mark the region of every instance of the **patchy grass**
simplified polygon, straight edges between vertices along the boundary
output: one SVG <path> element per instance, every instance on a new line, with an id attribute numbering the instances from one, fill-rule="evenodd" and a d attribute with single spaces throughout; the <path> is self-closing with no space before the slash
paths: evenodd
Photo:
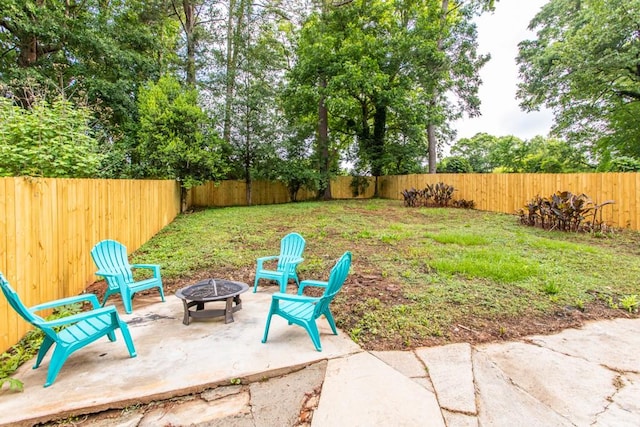
<path id="1" fill-rule="evenodd" d="M 621 316 L 636 316 L 640 284 L 640 234 L 627 231 L 595 236 L 584 234 L 553 232 L 521 226 L 515 216 L 471 210 L 436 208 L 404 208 L 401 201 L 379 200 L 356 200 L 210 209 L 180 216 L 134 254 L 136 262 L 161 263 L 166 289 L 170 292 L 198 278 L 209 276 L 226 277 L 252 283 L 256 257 L 278 253 L 280 238 L 294 230 L 305 237 L 307 245 L 299 272 L 301 279 L 325 279 L 335 260 L 346 250 L 352 251 L 354 257 L 350 276 L 332 308 L 338 325 L 355 340 L 368 349 L 405 348 L 459 341 L 477 342 L 515 337 L 533 333 L 544 333 L 579 324 L 585 320 Z"/>

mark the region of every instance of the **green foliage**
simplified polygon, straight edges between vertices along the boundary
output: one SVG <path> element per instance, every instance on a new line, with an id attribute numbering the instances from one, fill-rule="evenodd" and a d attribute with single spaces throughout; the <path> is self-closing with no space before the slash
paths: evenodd
<path id="1" fill-rule="evenodd" d="M 305 128 L 308 136 L 312 136 L 318 121 L 318 106 L 321 99 L 328 110 L 331 148 L 348 148 L 353 155 L 357 169 L 375 176 L 386 174 L 415 173 L 422 170 L 428 147 L 426 124 L 434 124 L 440 137 L 449 134 L 447 123 L 458 117 L 463 111 L 472 116 L 478 112 L 478 71 L 488 58 L 477 54 L 476 31 L 471 18 L 482 11 L 478 2 L 467 2 L 449 10 L 442 10 L 442 2 L 431 0 L 395 3 L 377 0 L 371 1 L 356 0 L 335 7 L 327 6 L 322 13 L 312 15 L 302 28 L 296 47 L 297 62 L 289 74 L 285 107 L 290 118 Z M 445 100 L 444 92 L 454 95 Z"/>
<path id="2" fill-rule="evenodd" d="M 480 235 L 460 232 L 447 232 L 431 233 L 427 232 L 425 236 L 439 243 L 446 244 L 455 244 L 465 246 L 485 245 L 490 243 L 490 240 L 485 237 Z"/>
<path id="3" fill-rule="evenodd" d="M 614 203 L 614 201 L 607 201 L 601 204 L 596 204 L 584 194 L 576 195 L 568 191 L 561 192 L 559 191 L 547 198 L 537 196 L 526 204 L 525 208 L 518 211 L 521 223 L 530 226 L 537 226 L 548 230 L 571 231 L 601 231 L 606 226 L 598 216 L 603 206 Z"/>
<path id="4" fill-rule="evenodd" d="M 440 274 L 459 274 L 469 278 L 484 278 L 501 283 L 512 283 L 535 277 L 539 274 L 539 268 L 536 262 L 519 255 L 511 250 L 492 247 L 484 247 L 480 248 L 470 247 L 462 253 L 452 254 L 446 258 L 429 260 L 429 265 Z"/>
<path id="5" fill-rule="evenodd" d="M 149 79 L 157 79 L 161 69 L 168 66 L 176 56 L 170 51 L 176 47 L 176 22 L 167 14 L 166 3 L 155 1 L 131 0 L 102 1 L 90 0 L 80 2 L 4 0 L 0 4 L 0 46 L 3 53 L 0 57 L 0 80 L 8 85 L 7 92 L 13 95 L 23 107 L 31 107 L 33 102 L 31 87 L 38 86 L 52 95 L 46 99 L 51 102 L 61 94 L 76 106 L 89 102 L 98 120 L 92 123 L 95 132 L 103 135 L 105 143 L 125 152 L 129 161 L 135 161 L 127 147 L 120 144 L 121 138 L 135 135 L 137 118 L 136 95 L 140 86 Z"/>
<path id="6" fill-rule="evenodd" d="M 607 161 L 598 168 L 601 172 L 640 172 L 640 159 L 638 159 L 626 156 L 620 156 Z"/>
<path id="7" fill-rule="evenodd" d="M 319 188 L 320 178 L 320 174 L 312 168 L 311 161 L 307 159 L 295 159 L 293 160 L 277 162 L 277 179 L 285 184 L 287 187 L 291 201 L 297 201 L 297 195 L 300 190 L 304 188 L 311 191 L 315 191 Z"/>
<path id="8" fill-rule="evenodd" d="M 638 312 L 638 308 L 640 305 L 640 301 L 638 297 L 638 295 L 635 294 L 631 295 L 626 295 L 620 299 L 620 303 L 621 307 L 630 313 Z"/>
<path id="9" fill-rule="evenodd" d="M 540 173 L 562 173 L 583 171 L 591 169 L 582 149 L 573 146 L 562 140 L 537 136 L 528 141 L 523 141 L 513 136 L 496 137 L 483 133 L 478 133 L 474 137 L 460 139 L 451 148 L 452 157 L 443 159 L 441 167 L 446 167 L 450 159 L 462 159 L 468 161 L 471 167 L 468 172 L 486 173 L 491 172 Z M 443 172 L 456 172 L 456 170 L 443 170 Z"/>
<path id="10" fill-rule="evenodd" d="M 547 282 L 549 283 L 545 283 L 544 288 L 543 287 L 544 292 L 550 295 L 554 295 L 559 293 L 561 289 L 559 285 L 557 283 L 551 282 Z"/>
<path id="11" fill-rule="evenodd" d="M 640 113 L 640 74 L 637 66 L 640 41 L 637 35 L 640 0 L 630 0 L 623 2 L 608 0 L 551 0 L 545 4 L 531 22 L 530 27 L 537 37 L 520 43 L 518 61 L 523 80 L 519 87 L 518 96 L 522 101 L 522 106 L 530 111 L 544 106 L 554 111 L 555 117 L 554 133 L 565 137 L 575 146 L 581 146 L 591 151 L 592 156 L 608 152 L 640 159 L 640 129 L 637 125 L 637 118 Z"/>
<path id="12" fill-rule="evenodd" d="M 90 136 L 89 127 L 90 113 L 86 108 L 75 107 L 69 102 L 57 99 L 51 103 L 43 100 L 35 101 L 29 110 L 13 105 L 8 98 L 0 98 L 0 169 L 0 176 L 32 176 L 66 178 L 92 177 L 97 171 L 100 157 L 97 151 L 97 141 Z"/>
<path id="13" fill-rule="evenodd" d="M 456 156 L 451 156 L 443 159 L 438 166 L 437 173 L 470 173 L 474 171 L 468 159 L 462 157 Z"/>
<path id="14" fill-rule="evenodd" d="M 360 195 L 364 195 L 366 191 L 370 184 L 368 178 L 363 176 L 357 176 L 353 175 L 350 185 L 352 192 L 353 197 L 356 197 Z"/>
<path id="15" fill-rule="evenodd" d="M 177 80 L 170 76 L 164 76 L 156 83 L 149 82 L 139 93 L 140 127 L 138 131 L 139 144 L 137 149 L 142 169 L 142 175 L 159 179 L 175 179 L 180 181 L 181 187 L 185 190 L 209 180 L 215 180 L 223 174 L 225 169 L 220 155 L 221 143 L 214 130 L 212 124 L 206 114 L 197 104 L 197 90 L 189 88 L 183 88 Z"/>

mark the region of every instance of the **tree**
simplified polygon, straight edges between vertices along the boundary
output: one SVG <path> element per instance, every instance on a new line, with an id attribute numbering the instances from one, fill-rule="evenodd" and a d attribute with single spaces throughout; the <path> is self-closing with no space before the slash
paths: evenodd
<path id="1" fill-rule="evenodd" d="M 529 28 L 536 31 L 537 39 L 520 42 L 518 60 L 522 80 L 518 93 L 522 107 L 529 111 L 545 106 L 553 110 L 555 115 L 554 134 L 565 137 L 572 144 L 585 147 L 594 155 L 624 155 L 640 159 L 640 129 L 637 125 L 637 119 L 640 114 L 640 34 L 638 30 L 640 0 L 617 1 L 609 0 L 550 0 L 531 21 Z"/>
<path id="2" fill-rule="evenodd" d="M 100 169 L 105 173 L 115 173 L 107 176 L 133 176 L 129 169 L 138 163 L 135 154 L 134 141 L 137 130 L 137 114 L 136 97 L 139 86 L 148 80 L 156 80 L 163 68 L 168 68 L 172 58 L 171 51 L 174 47 L 177 30 L 175 23 L 168 19 L 165 0 L 59 1 L 27 0 L 8 0 L 0 2 L 0 78 L 8 86 L 7 93 L 14 95 L 25 109 L 30 107 L 38 91 L 45 93 L 48 101 L 61 97 L 77 105 L 87 105 L 94 113 L 94 119 L 90 124 L 93 135 L 104 145 L 103 151 L 109 154 L 103 158 L 107 163 Z"/>
<path id="3" fill-rule="evenodd" d="M 417 171 L 428 157 L 428 124 L 432 122 L 431 137 L 447 132 L 447 123 L 463 111 L 473 112 L 477 105 L 477 71 L 486 59 L 475 54 L 475 27 L 467 22 L 478 9 L 475 2 L 452 5 L 443 18 L 441 0 L 388 2 L 355 0 L 341 7 L 330 8 L 323 14 L 312 15 L 301 31 L 297 46 L 298 60 L 289 76 L 291 92 L 299 93 L 306 99 L 313 98 L 316 105 L 325 105 L 328 113 L 326 120 L 316 112 L 320 124 L 327 123 L 330 131 L 330 143 L 334 151 L 355 144 L 355 167 L 376 177 L 386 173 Z M 454 92 L 462 101 L 455 106 L 448 104 L 445 97 L 448 92 Z M 296 109 L 301 119 L 309 114 L 308 109 Z"/>
<path id="4" fill-rule="evenodd" d="M 451 147 L 450 151 L 452 155 L 467 159 L 471 167 L 473 172 L 480 173 L 485 173 L 492 172 L 495 167 L 500 165 L 494 164 L 491 157 L 491 151 L 497 143 L 497 137 L 484 133 L 478 133 L 471 138 L 463 138 L 458 141 Z"/>
<path id="5" fill-rule="evenodd" d="M 465 112 L 471 117 L 479 115 L 480 100 L 477 95 L 480 83 L 479 70 L 491 57 L 477 54 L 477 35 L 476 28 L 472 21 L 472 17 L 485 11 L 494 10 L 494 0 L 468 1 L 470 2 L 442 0 L 439 15 L 439 33 L 437 39 L 437 48 L 443 59 L 435 65 L 434 74 L 439 75 L 431 85 L 431 98 L 429 102 L 429 113 L 427 124 L 429 173 L 436 173 L 437 151 L 437 130 L 442 135 L 454 133 L 448 127 L 449 122 L 461 117 Z M 456 106 L 450 105 L 447 94 L 452 94 L 457 102 Z"/>
<path id="6" fill-rule="evenodd" d="M 585 171 L 594 169 L 588 162 L 585 153 L 563 140 L 538 136 L 526 141 L 520 139 L 510 135 L 501 137 L 492 136 L 485 133 L 479 133 L 470 138 L 460 139 L 451 149 L 452 157 L 468 160 L 473 172 L 482 173 L 499 171 L 504 172 L 531 173 L 561 173 Z M 447 164 L 443 161 L 443 167 Z"/>
<path id="7" fill-rule="evenodd" d="M 437 173 L 469 173 L 474 172 L 470 163 L 466 158 L 456 156 L 444 158 L 437 167 Z"/>
<path id="8" fill-rule="evenodd" d="M 198 105 L 196 89 L 182 87 L 175 77 L 167 75 L 160 78 L 157 83 L 149 83 L 140 90 L 139 98 L 140 126 L 138 133 L 139 144 L 137 148 L 141 161 L 143 176 L 161 179 L 175 179 L 180 182 L 182 206 L 186 206 L 187 190 L 208 180 L 216 180 L 224 174 L 225 168 L 219 155 L 221 141 L 215 133 L 207 116 Z"/>
<path id="9" fill-rule="evenodd" d="M 87 108 L 75 107 L 67 101 L 57 99 L 50 103 L 38 97 L 32 98 L 30 102 L 31 109 L 25 109 L 15 105 L 9 99 L 0 97 L 0 169 L 0 176 L 30 176 L 68 178 L 81 178 L 94 176 L 97 172 L 100 159 L 97 148 L 97 141 L 90 136 L 89 127 L 91 113 Z"/>

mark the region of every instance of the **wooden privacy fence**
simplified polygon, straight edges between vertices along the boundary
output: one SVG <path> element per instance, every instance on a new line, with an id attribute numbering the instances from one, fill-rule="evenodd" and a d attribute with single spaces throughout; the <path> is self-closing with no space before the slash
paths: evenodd
<path id="1" fill-rule="evenodd" d="M 90 250 L 98 241 L 109 238 L 121 241 L 132 253 L 176 217 L 180 210 L 180 189 L 175 181 L 7 178 L 0 178 L 0 270 L 28 306 L 55 299 L 79 294 L 95 280 L 95 267 L 90 257 Z M 4 297 L 0 297 L 0 352 L 16 343 L 30 328 L 11 308 Z"/>
<path id="2" fill-rule="evenodd" d="M 504 213 L 514 213 L 537 195 L 547 197 L 558 191 L 569 191 L 576 194 L 586 194 L 595 204 L 614 199 L 614 204 L 605 206 L 602 211 L 602 219 L 612 226 L 640 230 L 640 173 L 582 173 L 580 174 L 452 174 L 387 176 L 379 178 L 378 184 L 380 197 L 390 199 L 402 199 L 401 190 L 413 188 L 422 189 L 428 184 L 443 182 L 455 188 L 454 199 L 474 200 L 476 209 Z"/>
<path id="3" fill-rule="evenodd" d="M 213 206 L 218 207 L 247 205 L 246 198 L 246 192 L 247 186 L 245 181 L 235 180 L 230 180 L 217 183 L 209 182 L 203 185 L 193 188 L 189 191 L 188 202 L 189 206 L 208 207 Z M 286 203 L 291 201 L 287 188 L 282 182 L 252 181 L 252 205 L 260 205 Z M 365 178 L 369 184 L 360 195 L 354 196 L 351 186 L 352 176 L 339 176 L 331 180 L 332 199 L 369 198 L 373 197 L 375 188 L 375 180 L 371 177 Z M 316 198 L 316 192 L 301 189 L 297 195 L 297 201 L 312 200 Z"/>

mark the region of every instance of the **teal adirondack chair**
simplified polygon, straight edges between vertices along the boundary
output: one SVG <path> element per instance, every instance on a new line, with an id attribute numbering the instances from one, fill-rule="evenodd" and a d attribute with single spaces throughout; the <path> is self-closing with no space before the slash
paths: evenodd
<path id="1" fill-rule="evenodd" d="M 253 291 L 255 293 L 257 289 L 259 279 L 267 279 L 277 281 L 280 286 L 280 292 L 285 292 L 289 279 L 293 279 L 299 285 L 300 282 L 297 273 L 296 268 L 303 260 L 302 256 L 306 243 L 305 239 L 299 233 L 290 233 L 281 240 L 280 254 L 276 256 L 269 256 L 258 258 Z M 271 270 L 264 267 L 264 262 L 277 260 L 277 265 L 275 270 Z"/>
<path id="2" fill-rule="evenodd" d="M 94 246 L 91 252 L 91 256 L 98 270 L 95 274 L 105 278 L 107 284 L 107 288 L 102 303 L 103 307 L 109 296 L 116 293 L 120 293 L 126 313 L 132 313 L 132 300 L 135 293 L 140 291 L 154 288 L 158 288 L 162 301 L 165 301 L 163 286 L 160 271 L 160 266 L 155 264 L 129 264 L 128 259 L 127 250 L 125 246 L 118 242 L 113 240 L 103 240 Z M 142 269 L 148 269 L 152 271 L 153 277 L 144 280 L 134 281 L 133 272 L 135 268 Z"/>
<path id="3" fill-rule="evenodd" d="M 324 294 L 320 297 L 314 297 L 281 293 L 276 293 L 272 296 L 272 300 L 267 320 L 262 343 L 266 343 L 268 335 L 272 316 L 277 315 L 281 316 L 291 324 L 296 324 L 303 327 L 311 338 L 317 351 L 322 351 L 319 333 L 316 322 L 321 315 L 325 316 L 334 334 L 337 335 L 335 323 L 329 307 L 333 299 L 342 287 L 350 269 L 352 255 L 347 250 L 332 268 L 327 282 L 311 280 L 302 281 L 300 286 L 320 286 L 325 288 Z"/>
<path id="4" fill-rule="evenodd" d="M 44 332 L 44 340 L 38 352 L 34 369 L 38 368 L 50 348 L 55 344 L 55 348 L 50 361 L 46 380 L 44 387 L 50 386 L 55 380 L 60 370 L 67 359 L 73 352 L 97 340 L 106 335 L 110 341 L 115 341 L 116 337 L 114 331 L 119 328 L 124 338 L 130 357 L 136 357 L 136 352 L 126 323 L 121 320 L 114 306 L 100 307 L 98 299 L 94 294 L 86 294 L 57 300 L 27 308 L 0 272 L 0 286 L 9 303 L 16 312 L 28 322 Z M 93 310 L 54 320 L 48 321 L 34 313 L 43 310 L 72 304 L 81 302 L 88 302 L 92 304 Z"/>

